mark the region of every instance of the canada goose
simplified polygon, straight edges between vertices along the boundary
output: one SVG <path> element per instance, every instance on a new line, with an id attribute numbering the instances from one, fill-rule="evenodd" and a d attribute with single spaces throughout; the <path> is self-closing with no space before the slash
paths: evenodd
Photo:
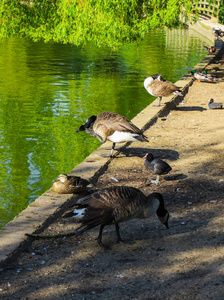
<path id="1" fill-rule="evenodd" d="M 168 223 L 169 213 L 164 207 L 163 195 L 157 193 L 153 193 L 146 196 L 139 190 L 133 187 L 121 186 L 114 186 L 112 187 L 106 188 L 93 193 L 79 200 L 75 205 L 74 211 L 67 214 L 63 217 L 69 217 L 73 216 L 75 220 L 81 224 L 81 226 L 77 228 L 75 236 L 77 236 L 99 225 L 100 225 L 99 235 L 97 239 L 100 246 L 104 246 L 102 243 L 102 234 L 105 226 L 114 224 L 116 229 L 118 243 L 122 240 L 119 231 L 119 223 L 127 221 L 136 218 L 146 218 L 156 213 L 160 221 L 168 228 Z"/>
<path id="2" fill-rule="evenodd" d="M 197 72 L 194 70 L 191 71 L 192 77 L 193 77 L 198 80 L 199 83 L 201 80 L 206 81 L 212 82 L 214 81 L 218 81 L 218 78 L 211 75 L 212 74 L 207 74 L 207 71 L 204 70 L 203 72 Z"/>
<path id="3" fill-rule="evenodd" d="M 173 93 L 173 94 L 183 96 L 180 90 L 180 87 L 178 87 L 172 83 L 166 80 L 164 80 L 162 76 L 158 74 L 156 74 L 149 77 L 144 80 L 144 86 L 148 93 L 152 95 L 152 96 L 159 97 L 159 104 L 154 106 L 159 106 L 161 105 L 162 97 L 164 97 L 168 96 Z"/>
<path id="4" fill-rule="evenodd" d="M 52 188 L 56 193 L 63 194 L 71 194 L 78 193 L 84 191 L 89 183 L 88 181 L 77 176 L 69 176 L 66 174 L 60 174 L 56 180 L 55 178 Z"/>
<path id="5" fill-rule="evenodd" d="M 211 97 L 208 102 L 208 107 L 211 109 L 222 109 L 223 107 L 223 103 L 215 102 L 214 101 Z"/>
<path id="6" fill-rule="evenodd" d="M 208 52 L 208 55 L 212 55 L 216 50 L 217 49 L 213 46 L 210 47 L 204 46 Z"/>
<path id="7" fill-rule="evenodd" d="M 143 158 L 145 158 L 145 162 L 144 163 L 145 167 L 151 171 L 152 173 L 157 175 L 156 181 L 152 181 L 152 182 L 157 184 L 159 181 L 160 174 L 161 175 L 166 174 L 170 172 L 172 169 L 169 164 L 162 160 L 158 158 L 154 158 L 154 157 L 151 153 L 147 153 Z"/>
<path id="8" fill-rule="evenodd" d="M 96 116 L 92 116 L 87 120 L 85 124 L 81 125 L 79 129 L 76 130 L 76 132 L 85 131 L 89 134 L 97 138 L 102 143 L 106 142 L 106 140 L 113 142 L 109 157 L 112 157 L 114 148 L 116 143 L 119 143 L 138 140 L 142 142 L 148 142 L 147 138 L 139 128 L 137 127 L 130 121 L 124 117 L 116 113 L 105 111 Z M 108 156 L 107 154 L 102 156 Z"/>

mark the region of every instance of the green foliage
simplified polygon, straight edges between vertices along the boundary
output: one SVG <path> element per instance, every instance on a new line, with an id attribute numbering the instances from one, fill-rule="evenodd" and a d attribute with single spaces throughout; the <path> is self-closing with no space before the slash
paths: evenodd
<path id="1" fill-rule="evenodd" d="M 187 16 L 192 9 L 192 1 L 188 0 L 153 0 L 149 1 L 139 0 L 36 0 L 31 1 L 7 0 L 1 1 L 0 8 L 0 38 L 16 35 L 28 37 L 35 41 L 40 40 L 74 44 L 75 45 L 83 45 L 92 40 L 97 46 L 106 45 L 112 48 L 116 48 L 126 43 L 137 40 L 145 35 L 150 28 L 161 27 L 166 26 L 171 27 L 179 25 L 179 16 L 181 12 Z"/>
<path id="2" fill-rule="evenodd" d="M 219 17 L 219 22 L 222 24 L 224 24 L 224 0 L 221 0 L 220 2 Z"/>

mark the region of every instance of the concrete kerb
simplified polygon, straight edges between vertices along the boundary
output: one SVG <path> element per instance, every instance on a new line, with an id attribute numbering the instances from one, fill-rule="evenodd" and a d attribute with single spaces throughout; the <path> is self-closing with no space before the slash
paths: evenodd
<path id="1" fill-rule="evenodd" d="M 53 222 L 63 214 L 66 209 L 77 201 L 81 197 L 85 194 L 74 195 L 70 194 L 64 195 L 56 194 L 50 189 L 40 196 L 15 218 L 0 230 L 0 267 L 4 268 L 5 267 L 14 260 L 32 243 L 33 239 L 25 236 L 25 233 L 41 233 Z M 84 178 L 90 180 L 93 184 L 97 182 L 98 178 L 104 173 L 113 159 L 100 157 L 100 155 L 110 150 L 111 146 L 111 142 L 106 142 L 95 151 L 88 156 L 83 162 L 75 167 L 69 174 L 82 176 Z M 132 119 L 133 123 L 144 131 L 150 128 L 161 117 L 165 116 L 181 102 L 183 98 L 179 96 L 173 96 L 165 98 L 167 100 L 163 106 L 159 107 L 154 107 L 152 103 L 148 106 Z M 216 46 L 216 51 L 214 56 L 206 56 L 193 68 L 199 71 L 201 71 L 205 69 L 207 65 L 219 57 L 224 51 L 223 42 L 219 42 Z M 182 87 L 182 93 L 186 95 L 190 86 L 193 84 L 194 80 L 189 73 L 174 84 Z M 122 145 L 122 148 L 127 147 L 132 143 L 129 142 Z M 116 150 L 114 156 L 116 156 L 121 152 Z"/>

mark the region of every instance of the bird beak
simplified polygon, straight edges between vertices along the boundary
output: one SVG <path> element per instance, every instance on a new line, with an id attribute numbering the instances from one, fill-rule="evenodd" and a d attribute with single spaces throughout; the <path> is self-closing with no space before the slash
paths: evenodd
<path id="1" fill-rule="evenodd" d="M 147 154 L 142 157 L 144 158 L 148 157 L 147 156 Z"/>
<path id="2" fill-rule="evenodd" d="M 55 182 L 59 181 L 58 177 L 57 179 L 53 180 L 53 182 Z"/>
<path id="3" fill-rule="evenodd" d="M 81 125 L 80 128 L 75 131 L 76 133 L 81 131 L 85 131 L 85 126 L 83 125 Z"/>

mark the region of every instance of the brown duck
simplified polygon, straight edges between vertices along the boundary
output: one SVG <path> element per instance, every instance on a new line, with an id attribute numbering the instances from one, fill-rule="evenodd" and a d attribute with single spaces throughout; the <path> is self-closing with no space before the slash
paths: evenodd
<path id="1" fill-rule="evenodd" d="M 159 97 L 159 104 L 154 106 L 159 106 L 161 105 L 162 97 L 164 97 L 168 96 L 173 93 L 173 94 L 183 96 L 180 90 L 180 87 L 177 86 L 170 82 L 166 80 L 164 80 L 162 76 L 158 74 L 155 74 L 150 77 L 146 78 L 144 82 L 144 86 L 148 93 L 152 95 L 152 96 Z"/>
<path id="2" fill-rule="evenodd" d="M 86 190 L 86 186 L 90 183 L 88 181 L 77 176 L 69 176 L 66 174 L 60 174 L 57 179 L 54 180 L 54 183 L 52 187 L 55 192 L 61 194 L 71 194 L 78 193 L 82 192 Z"/>
<path id="3" fill-rule="evenodd" d="M 102 234 L 105 226 L 114 224 L 116 229 L 117 237 L 117 242 L 122 241 L 119 231 L 119 223 L 127 221 L 136 218 L 147 218 L 156 213 L 161 222 L 168 228 L 169 213 L 164 207 L 163 195 L 157 193 L 153 193 L 146 196 L 139 190 L 133 187 L 121 186 L 115 186 L 106 188 L 93 193 L 81 199 L 76 203 L 74 211 L 66 214 L 64 217 L 69 217 L 73 216 L 75 220 L 82 224 L 77 229 L 74 235 L 77 236 L 99 225 L 100 227 L 98 239 L 97 237 L 99 245 L 104 246 L 102 243 Z"/>
<path id="4" fill-rule="evenodd" d="M 102 143 L 106 142 L 106 140 L 113 142 L 112 148 L 109 156 L 112 157 L 114 148 L 116 143 L 119 143 L 131 141 L 135 141 L 137 140 L 143 142 L 148 142 L 147 138 L 139 128 L 137 127 L 130 121 L 126 118 L 116 113 L 105 111 L 96 116 L 92 116 L 87 120 L 85 124 L 81 125 L 79 129 L 76 130 L 76 132 L 85 131 L 89 134 L 95 137 Z M 103 156 L 108 156 L 107 154 Z"/>

